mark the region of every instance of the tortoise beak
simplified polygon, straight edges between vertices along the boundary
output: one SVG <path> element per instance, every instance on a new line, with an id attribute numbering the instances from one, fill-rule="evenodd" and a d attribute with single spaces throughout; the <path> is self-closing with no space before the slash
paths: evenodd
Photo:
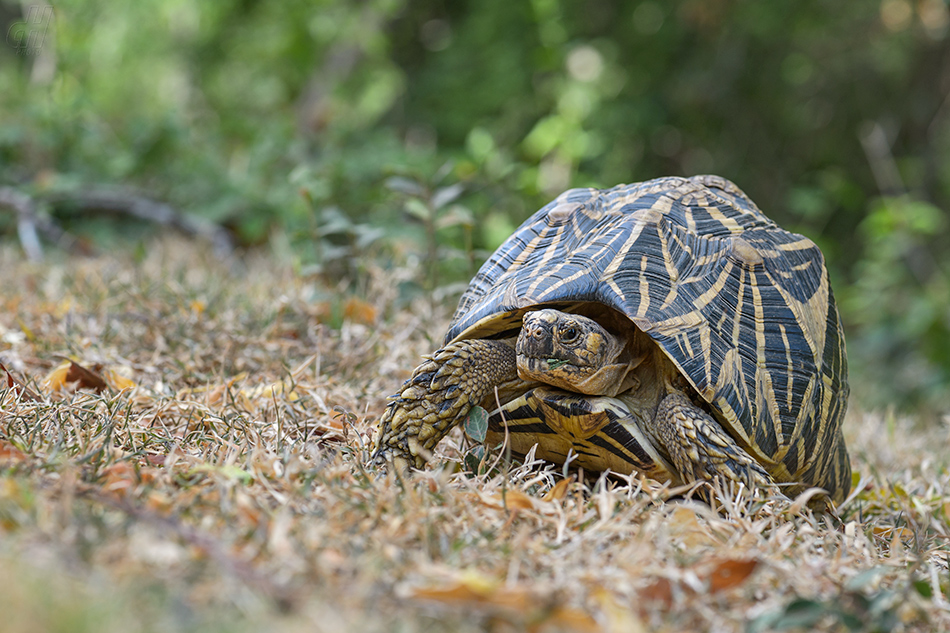
<path id="1" fill-rule="evenodd" d="M 516 344 L 516 356 L 537 359 L 554 358 L 554 335 L 553 331 L 555 324 L 554 319 L 544 317 L 548 315 L 539 314 L 546 311 L 528 312 L 524 317 L 523 325 Z"/>

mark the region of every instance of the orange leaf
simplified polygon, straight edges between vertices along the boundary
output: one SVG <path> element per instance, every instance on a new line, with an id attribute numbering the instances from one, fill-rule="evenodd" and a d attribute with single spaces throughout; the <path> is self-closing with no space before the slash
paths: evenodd
<path id="1" fill-rule="evenodd" d="M 335 418 L 329 418 L 308 429 L 308 438 L 324 441 L 345 441 L 347 437 L 347 429 L 343 421 Z"/>
<path id="2" fill-rule="evenodd" d="M 711 545 L 715 545 L 718 541 L 707 526 L 702 521 L 694 508 L 686 505 L 679 505 L 673 509 L 667 518 L 666 524 L 672 536 L 689 548 Z"/>
<path id="3" fill-rule="evenodd" d="M 467 571 L 450 578 L 436 586 L 417 587 L 410 590 L 409 595 L 413 598 L 441 603 L 455 609 L 465 608 L 474 609 L 504 618 L 521 630 L 537 633 L 558 631 L 593 632 L 601 630 L 596 621 L 584 611 L 563 605 L 555 597 L 534 591 L 523 585 L 510 585 L 475 571 Z"/>
<path id="4" fill-rule="evenodd" d="M 344 306 L 344 319 L 366 325 L 371 325 L 375 323 L 377 318 L 377 310 L 375 306 L 361 299 L 352 296 L 346 299 Z"/>
<path id="5" fill-rule="evenodd" d="M 111 493 L 123 493 L 134 487 L 137 483 L 134 468 L 126 462 L 121 462 L 109 466 L 103 469 L 100 474 L 103 479 L 103 491 Z"/>
<path id="6" fill-rule="evenodd" d="M 527 627 L 529 631 L 545 632 L 550 631 L 561 631 L 588 632 L 595 633 L 602 630 L 597 622 L 588 614 L 577 609 L 557 605 L 547 617 L 536 623 Z"/>
<path id="7" fill-rule="evenodd" d="M 179 391 L 176 395 L 176 399 L 180 400 L 190 396 L 194 397 L 204 393 L 204 403 L 210 406 L 214 406 L 223 402 L 231 389 L 235 384 L 245 380 L 248 376 L 247 372 L 242 372 L 228 379 L 224 384 L 206 385 L 190 388 L 185 388 Z M 242 391 L 237 394 L 242 397 L 246 397 Z"/>
<path id="8" fill-rule="evenodd" d="M 591 597 L 595 600 L 606 619 L 606 625 L 603 630 L 612 632 L 637 633 L 645 633 L 646 629 L 636 610 L 629 608 L 625 605 L 619 603 L 607 589 L 601 586 L 596 586 L 591 593 Z"/>
<path id="9" fill-rule="evenodd" d="M 477 572 L 469 571 L 452 580 L 436 586 L 413 588 L 410 593 L 411 597 L 454 605 L 476 606 L 499 611 L 509 611 L 519 614 L 529 611 L 534 601 L 529 591 L 522 587 L 508 587 L 496 580 Z"/>
<path id="10" fill-rule="evenodd" d="M 534 505 L 534 500 L 529 496 L 516 490 L 509 490 L 497 496 L 508 510 L 520 510 L 533 509 Z"/>
<path id="11" fill-rule="evenodd" d="M 418 599 L 433 600 L 440 602 L 453 603 L 466 603 L 483 601 L 488 592 L 477 591 L 465 583 L 457 583 L 457 584 L 444 587 L 424 587 L 414 588 L 411 592 L 411 596 Z"/>
<path id="12" fill-rule="evenodd" d="M 758 561 L 754 559 L 716 559 L 697 564 L 693 569 L 698 577 L 707 585 L 709 593 L 718 593 L 739 586 L 745 581 L 758 565 Z M 679 589 L 682 593 L 695 595 L 695 589 L 687 585 L 664 578 L 659 578 L 650 585 L 638 592 L 642 600 L 659 603 L 668 609 L 673 603 L 674 589 Z"/>
<path id="13" fill-rule="evenodd" d="M 295 391 L 291 389 L 291 383 L 287 380 L 281 380 L 269 384 L 243 389 L 242 392 L 247 398 L 252 399 L 263 398 L 271 400 L 279 396 L 286 396 L 287 400 L 294 401 L 300 397 Z"/>
<path id="14" fill-rule="evenodd" d="M 653 602 L 659 602 L 666 606 L 671 605 L 673 600 L 673 586 L 671 581 L 666 578 L 659 578 L 650 585 L 638 592 L 640 598 Z"/>
<path id="15" fill-rule="evenodd" d="M 66 386 L 66 378 L 71 362 L 63 362 L 47 375 L 43 382 L 53 391 L 58 391 Z"/>
<path id="16" fill-rule="evenodd" d="M 143 468 L 137 471 L 133 465 L 128 462 L 118 462 L 102 469 L 100 472 L 103 490 L 110 493 L 123 493 L 136 487 L 140 482 L 147 483 L 153 481 L 155 477 L 153 469 Z"/>
<path id="17" fill-rule="evenodd" d="M 752 559 L 724 559 L 716 562 L 711 570 L 707 572 L 706 579 L 711 593 L 715 593 L 733 588 L 742 584 L 758 566 L 758 560 Z"/>
<path id="18" fill-rule="evenodd" d="M 570 485 L 574 480 L 574 475 L 569 476 L 571 477 L 559 480 L 543 498 L 544 501 L 562 500 L 566 495 Z"/>
<path id="19" fill-rule="evenodd" d="M 46 377 L 45 382 L 51 390 L 57 391 L 71 384 L 75 384 L 75 388 L 85 388 L 100 393 L 108 387 L 106 381 L 99 375 L 72 361 L 64 361 Z"/>
<path id="20" fill-rule="evenodd" d="M 892 542 L 895 537 L 904 541 L 912 541 L 914 537 L 914 534 L 912 530 L 906 527 L 892 527 L 874 526 L 871 531 L 874 535 Z"/>
<path id="21" fill-rule="evenodd" d="M 29 459 L 27 455 L 7 442 L 0 440 L 0 462 L 20 462 Z"/>
<path id="22" fill-rule="evenodd" d="M 124 376 L 113 369 L 106 369 L 104 372 L 104 378 L 111 388 L 117 391 L 121 391 L 134 388 L 138 385 L 134 381 Z"/>

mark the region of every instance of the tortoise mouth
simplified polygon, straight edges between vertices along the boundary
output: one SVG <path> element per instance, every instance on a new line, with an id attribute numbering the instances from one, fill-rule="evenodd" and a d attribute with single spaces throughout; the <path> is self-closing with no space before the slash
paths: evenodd
<path id="1" fill-rule="evenodd" d="M 550 371 L 572 366 L 581 369 L 589 369 L 592 364 L 582 355 L 575 350 L 554 345 L 550 338 L 542 339 L 536 339 L 520 337 L 516 345 L 516 352 L 519 362 L 529 363 L 534 368 Z"/>
<path id="2" fill-rule="evenodd" d="M 531 371 L 548 372 L 559 370 L 568 370 L 572 369 L 582 372 L 588 372 L 593 368 L 577 363 L 577 359 L 554 355 L 531 356 L 522 354 L 517 357 L 519 366 Z"/>
<path id="3" fill-rule="evenodd" d="M 576 358 L 568 358 L 555 354 L 538 356 L 523 354 L 518 354 L 517 359 L 517 368 L 519 377 L 527 381 L 538 381 L 557 386 L 564 386 L 566 380 L 568 387 L 574 380 L 586 378 L 594 373 L 595 367 L 578 364 Z"/>

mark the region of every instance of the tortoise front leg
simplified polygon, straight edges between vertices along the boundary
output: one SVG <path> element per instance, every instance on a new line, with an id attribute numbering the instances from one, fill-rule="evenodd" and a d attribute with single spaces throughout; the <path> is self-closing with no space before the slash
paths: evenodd
<path id="1" fill-rule="evenodd" d="M 424 452 L 431 452 L 439 441 L 467 415 L 472 406 L 479 405 L 493 396 L 495 387 L 503 388 L 514 382 L 518 382 L 514 339 L 504 340 L 469 339 L 457 342 L 440 349 L 418 366 L 381 417 L 374 448 L 373 461 L 380 465 L 385 465 L 387 455 L 391 456 L 395 466 L 404 470 L 410 465 L 420 468 L 425 464 Z"/>
<path id="2" fill-rule="evenodd" d="M 682 394 L 672 394 L 665 397 L 659 405 L 654 423 L 658 440 L 668 453 L 674 466 L 684 481 L 711 481 L 718 478 L 723 484 L 728 481 L 741 482 L 750 488 L 775 486 L 775 482 L 771 475 L 745 451 L 734 440 L 710 415 L 695 406 Z"/>

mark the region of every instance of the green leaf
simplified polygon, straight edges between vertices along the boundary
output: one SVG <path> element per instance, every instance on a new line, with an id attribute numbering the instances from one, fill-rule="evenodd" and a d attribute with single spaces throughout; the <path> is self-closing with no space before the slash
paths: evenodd
<path id="1" fill-rule="evenodd" d="M 464 423 L 464 431 L 469 438 L 478 443 L 483 443 L 486 439 L 488 427 L 488 412 L 483 408 L 479 406 L 474 406 L 470 411 Z"/>
<path id="2" fill-rule="evenodd" d="M 764 614 L 751 622 L 748 628 L 749 633 L 760 633 L 766 631 L 780 631 L 798 628 L 808 628 L 813 626 L 823 617 L 829 613 L 828 604 L 806 599 L 796 599 L 778 611 Z"/>
<path id="3" fill-rule="evenodd" d="M 432 197 L 431 202 L 432 207 L 437 210 L 441 209 L 455 200 L 464 192 L 464 186 L 460 182 L 452 185 L 438 189 Z"/>
<path id="4" fill-rule="evenodd" d="M 919 595 L 925 598 L 929 599 L 933 597 L 933 589 L 929 581 L 922 579 L 918 579 L 913 581 L 913 586 Z"/>
<path id="5" fill-rule="evenodd" d="M 424 187 L 414 180 L 400 176 L 392 176 L 386 180 L 385 186 L 393 191 L 399 192 L 412 197 L 422 197 L 426 194 Z"/>
<path id="6" fill-rule="evenodd" d="M 470 451 L 466 453 L 464 459 L 466 467 L 473 473 L 480 474 L 479 467 L 480 467 L 485 454 L 485 450 L 483 446 L 476 446 Z"/>
<path id="7" fill-rule="evenodd" d="M 433 214 L 432 210 L 421 200 L 414 198 L 409 198 L 405 204 L 405 210 L 414 217 L 424 222 L 426 222 L 430 220 Z"/>
<path id="8" fill-rule="evenodd" d="M 853 577 L 846 583 L 845 588 L 851 591 L 858 591 L 867 587 L 875 581 L 880 576 L 888 572 L 889 568 L 882 566 L 877 566 L 864 571 Z"/>
<path id="9" fill-rule="evenodd" d="M 466 140 L 466 146 L 469 152 L 477 161 L 482 162 L 486 160 L 492 153 L 496 151 L 494 139 L 488 131 L 480 127 L 475 127 L 470 131 Z"/>
<path id="10" fill-rule="evenodd" d="M 473 227 L 475 224 L 475 220 L 471 211 L 465 207 L 458 205 L 452 205 L 447 211 L 443 213 L 436 223 L 437 228 L 441 229 L 462 225 L 460 226 Z"/>
<path id="11" fill-rule="evenodd" d="M 201 464 L 191 469 L 189 474 L 201 472 L 206 473 L 217 473 L 228 479 L 236 481 L 245 484 L 249 484 L 253 482 L 254 476 L 249 472 L 241 468 L 234 465 L 226 465 L 220 466 L 209 464 Z"/>

